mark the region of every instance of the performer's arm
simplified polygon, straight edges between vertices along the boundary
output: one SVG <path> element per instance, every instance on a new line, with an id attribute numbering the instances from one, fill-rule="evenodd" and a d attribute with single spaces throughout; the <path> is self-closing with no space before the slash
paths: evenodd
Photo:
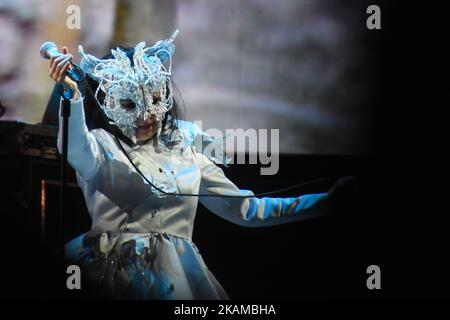
<path id="1" fill-rule="evenodd" d="M 103 160 L 101 149 L 101 147 L 93 135 L 89 131 L 86 124 L 83 103 L 83 98 L 78 90 L 77 95 L 79 97 L 74 96 L 75 99 L 71 99 L 71 114 L 69 118 L 68 141 L 68 161 L 70 164 L 85 181 L 92 179 L 100 167 Z M 62 128 L 61 107 L 59 113 L 59 129 L 57 143 L 58 151 L 62 154 Z"/>
<path id="2" fill-rule="evenodd" d="M 49 74 L 52 79 L 59 83 L 65 82 L 71 89 L 73 93 L 73 97 L 70 102 L 71 104 L 71 114 L 69 118 L 68 143 L 68 161 L 71 165 L 84 180 L 88 180 L 92 178 L 98 170 L 101 165 L 102 159 L 101 147 L 94 137 L 89 131 L 86 125 L 83 103 L 83 99 L 76 83 L 66 76 L 66 72 L 70 66 L 72 55 L 68 54 L 68 48 L 63 46 L 63 54 L 57 56 L 53 56 L 50 60 L 49 70 Z M 59 129 L 57 141 L 58 152 L 62 153 L 62 129 L 61 106 L 59 112 Z"/>
<path id="3" fill-rule="evenodd" d="M 328 208 L 327 193 L 318 193 L 289 198 L 273 198 L 267 197 L 257 198 L 253 197 L 249 198 L 200 197 L 199 201 L 212 212 L 225 219 L 238 225 L 252 227 L 267 226 L 302 220 L 322 215 L 328 213 Z M 241 190 L 235 185 L 224 175 L 223 170 L 202 155 L 197 153 L 202 174 L 200 193 L 220 195 L 254 195 L 250 190 Z"/>

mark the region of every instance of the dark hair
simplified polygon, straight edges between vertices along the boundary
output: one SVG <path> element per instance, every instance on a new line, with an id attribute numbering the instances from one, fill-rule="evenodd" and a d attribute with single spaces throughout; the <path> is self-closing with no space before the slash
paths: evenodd
<path id="1" fill-rule="evenodd" d="M 109 124 L 106 119 L 106 115 L 104 113 L 101 109 L 96 100 L 95 93 L 98 87 L 97 81 L 86 75 L 87 84 L 89 87 L 86 94 L 90 96 L 90 99 L 86 99 L 88 104 L 93 104 L 97 105 L 98 110 L 102 115 L 103 119 L 99 119 L 97 114 L 97 124 L 95 127 L 104 129 L 118 136 L 130 145 L 132 144 L 131 139 L 127 138 L 118 128 Z M 177 125 L 176 121 L 183 119 L 182 111 L 174 96 L 173 100 L 173 104 L 172 108 L 168 111 L 163 119 L 162 124 L 162 130 L 161 134 L 165 134 L 177 129 Z M 133 66 L 133 62 L 134 48 L 119 46 L 119 47 L 127 56 L 130 60 Z M 99 89 L 98 99 L 101 104 L 103 103 L 104 93 Z M 110 59 L 114 58 L 112 52 L 102 57 L 102 59 Z M 178 91 L 173 83 L 173 88 Z"/>

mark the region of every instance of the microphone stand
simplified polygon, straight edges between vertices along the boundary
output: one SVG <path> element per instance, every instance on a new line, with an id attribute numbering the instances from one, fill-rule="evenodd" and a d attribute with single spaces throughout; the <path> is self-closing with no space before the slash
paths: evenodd
<path id="1" fill-rule="evenodd" d="M 58 248 L 58 255 L 59 253 L 63 259 L 64 255 L 64 221 L 63 217 L 65 209 L 65 199 L 67 187 L 67 181 L 68 147 L 68 136 L 69 120 L 71 108 L 70 100 L 74 93 L 63 84 L 60 84 L 60 89 L 61 95 L 63 99 L 61 103 L 62 133 L 62 142 L 61 165 L 60 172 L 61 176 L 60 195 L 59 212 L 58 227 L 59 225 L 58 240 L 59 245 Z"/>
<path id="2" fill-rule="evenodd" d="M 66 204 L 67 186 L 68 151 L 69 119 L 71 112 L 71 104 L 70 100 L 73 96 L 73 92 L 67 84 L 64 82 L 59 85 L 59 91 L 63 99 L 61 103 L 62 133 L 61 172 L 60 198 L 58 224 L 59 228 L 58 237 L 58 253 L 61 257 L 61 261 L 64 262 L 64 217 L 63 219 Z M 84 80 L 84 74 L 78 66 L 73 64 L 71 69 L 68 70 L 67 75 L 73 80 L 79 84 Z"/>

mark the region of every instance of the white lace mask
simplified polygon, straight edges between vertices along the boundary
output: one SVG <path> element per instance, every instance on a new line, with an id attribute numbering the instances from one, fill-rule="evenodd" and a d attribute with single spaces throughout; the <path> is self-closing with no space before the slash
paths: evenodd
<path id="1" fill-rule="evenodd" d="M 177 29 L 170 39 L 159 41 L 151 47 L 145 47 L 145 42 L 141 42 L 134 47 L 133 65 L 126 53 L 119 48 L 110 51 L 115 59 L 99 59 L 91 55 L 84 53 L 83 47 L 79 45 L 79 52 L 81 59 L 80 66 L 85 73 L 89 75 L 99 83 L 95 96 L 98 97 L 99 90 L 103 91 L 105 95 L 104 100 L 101 106 L 105 113 L 127 137 L 136 143 L 136 137 L 137 119 L 141 117 L 146 120 L 152 115 L 156 116 L 156 121 L 160 122 L 173 105 L 171 73 L 172 56 L 175 50 L 173 42 L 178 33 Z M 158 135 L 162 132 L 159 125 Z M 168 67 L 163 66 L 168 60 Z"/>

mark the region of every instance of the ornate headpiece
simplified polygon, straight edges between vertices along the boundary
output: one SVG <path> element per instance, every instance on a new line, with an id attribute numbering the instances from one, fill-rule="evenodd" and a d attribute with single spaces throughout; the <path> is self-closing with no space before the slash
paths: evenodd
<path id="1" fill-rule="evenodd" d="M 173 107 L 173 99 L 171 73 L 172 56 L 175 50 L 173 42 L 178 33 L 177 29 L 169 40 L 160 40 L 151 47 L 145 47 L 145 42 L 141 42 L 134 47 L 133 61 L 130 60 L 125 52 L 119 48 L 110 50 L 115 59 L 99 59 L 91 55 L 84 53 L 83 47 L 79 45 L 79 53 L 81 58 L 80 67 L 89 75 L 99 83 L 95 96 L 97 98 L 100 89 L 105 93 L 104 101 L 101 106 L 107 116 L 112 120 L 126 136 L 136 143 L 136 135 L 137 119 L 141 116 L 145 119 L 154 114 L 158 122 L 162 120 L 166 113 Z M 168 68 L 164 65 L 168 61 Z M 161 133 L 160 127 L 157 135 Z"/>

